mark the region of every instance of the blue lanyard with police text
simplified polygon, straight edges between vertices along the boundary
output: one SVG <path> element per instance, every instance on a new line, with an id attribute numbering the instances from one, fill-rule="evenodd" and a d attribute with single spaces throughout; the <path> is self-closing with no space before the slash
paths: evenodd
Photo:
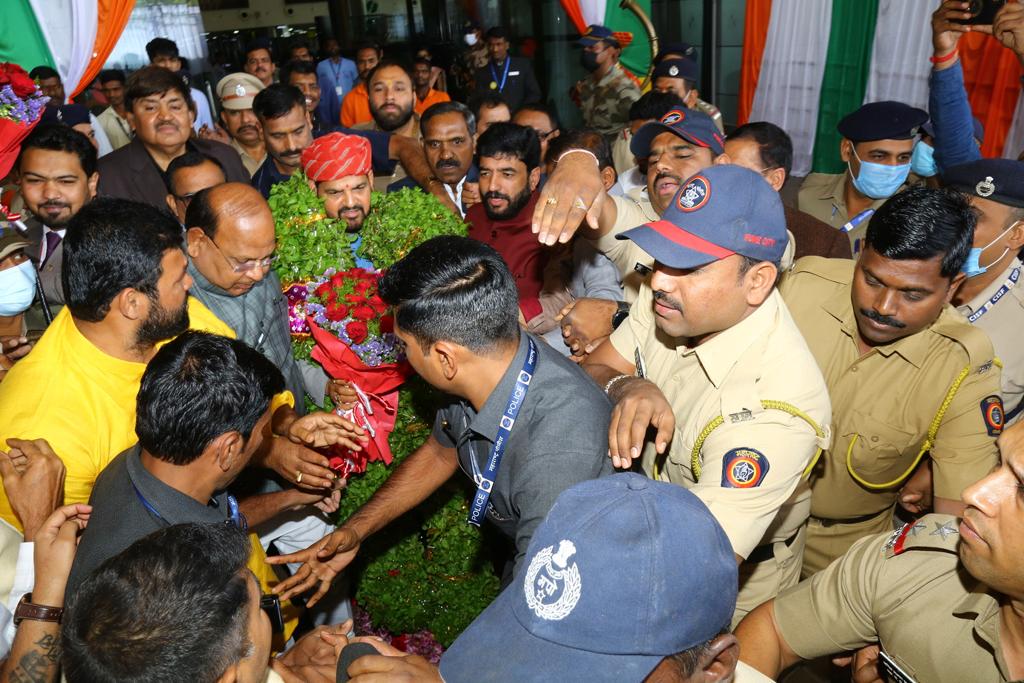
<path id="1" fill-rule="evenodd" d="M 533 339 L 528 337 L 528 351 L 524 362 L 499 423 L 497 437 L 491 449 L 484 472 L 480 471 L 475 455 L 471 453 L 470 458 L 474 481 L 477 487 L 467 522 L 476 526 L 480 526 L 484 518 L 492 488 L 504 453 L 518 414 L 527 394 L 535 370 L 537 359 L 537 347 Z"/>
<path id="2" fill-rule="evenodd" d="M 1016 285 L 1020 277 L 1021 267 L 1019 266 L 1012 270 L 1006 281 L 1003 284 L 983 306 L 968 316 L 968 322 L 973 324 L 984 315 L 1006 294 Z"/>
<path id="3" fill-rule="evenodd" d="M 228 494 L 227 497 L 228 508 L 230 519 L 237 527 L 243 531 L 247 531 L 248 526 L 244 515 L 240 514 L 238 503 L 234 496 Z M 160 521 L 169 524 L 156 509 L 142 494 L 133 481 L 132 483 L 133 489 L 138 499 L 145 509 Z"/>
<path id="4" fill-rule="evenodd" d="M 512 57 L 506 56 L 505 62 L 505 66 L 500 85 L 498 83 L 498 78 L 494 68 L 494 64 L 493 59 L 489 65 L 493 80 L 491 86 L 493 90 L 496 87 L 499 92 L 503 92 L 509 73 L 511 58 Z"/>

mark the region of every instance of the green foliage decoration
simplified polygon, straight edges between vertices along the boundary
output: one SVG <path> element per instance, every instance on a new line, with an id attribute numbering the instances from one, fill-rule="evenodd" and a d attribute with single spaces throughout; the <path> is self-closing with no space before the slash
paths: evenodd
<path id="1" fill-rule="evenodd" d="M 373 193 L 371 208 L 361 231 L 362 239 L 358 252 L 360 256 L 369 260 L 379 267 L 389 265 L 400 259 L 414 247 L 430 238 L 442 235 L 467 235 L 467 226 L 463 221 L 442 205 L 437 198 L 416 188 L 408 188 L 387 194 Z"/>

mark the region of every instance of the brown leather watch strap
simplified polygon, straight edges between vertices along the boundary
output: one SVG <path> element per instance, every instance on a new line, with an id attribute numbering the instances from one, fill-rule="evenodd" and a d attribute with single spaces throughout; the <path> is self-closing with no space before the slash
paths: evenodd
<path id="1" fill-rule="evenodd" d="M 15 626 L 25 619 L 48 622 L 60 623 L 63 612 L 63 608 L 35 604 L 31 602 L 32 594 L 27 592 L 19 602 L 14 613 L 13 622 Z"/>

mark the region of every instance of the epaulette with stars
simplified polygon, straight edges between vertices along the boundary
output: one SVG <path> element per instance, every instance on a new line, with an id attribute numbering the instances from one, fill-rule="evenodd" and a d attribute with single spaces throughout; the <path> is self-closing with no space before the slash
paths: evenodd
<path id="1" fill-rule="evenodd" d="M 911 549 L 922 549 L 941 550 L 956 553 L 959 539 L 959 520 L 956 516 L 941 514 L 928 514 L 917 520 L 906 524 L 892 533 L 883 546 L 886 556 L 890 558 L 901 554 Z"/>

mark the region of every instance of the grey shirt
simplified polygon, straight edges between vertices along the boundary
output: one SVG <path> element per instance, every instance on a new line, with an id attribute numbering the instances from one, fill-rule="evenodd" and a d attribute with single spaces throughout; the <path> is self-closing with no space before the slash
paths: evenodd
<path id="1" fill-rule="evenodd" d="M 538 350 L 536 369 L 512 431 L 489 500 L 487 518 L 515 541 L 517 565 L 525 553 L 533 533 L 561 492 L 577 483 L 612 473 L 607 441 L 611 405 L 606 396 L 583 370 L 535 337 Z M 472 479 L 471 457 L 483 471 L 497 435 L 498 426 L 527 354 L 527 333 L 522 333 L 514 360 L 478 414 L 467 401 L 455 399 L 437 412 L 433 434 L 442 446 L 457 449 L 460 467 Z"/>
<path id="2" fill-rule="evenodd" d="M 219 492 L 206 506 L 160 481 L 146 470 L 140 461 L 141 446 L 136 444 L 113 459 L 98 477 L 89 501 L 93 509 L 87 526 L 80 541 L 67 585 L 67 592 L 70 596 L 77 588 L 100 564 L 124 550 L 136 541 L 167 526 L 184 523 L 231 523 L 226 492 Z"/>

